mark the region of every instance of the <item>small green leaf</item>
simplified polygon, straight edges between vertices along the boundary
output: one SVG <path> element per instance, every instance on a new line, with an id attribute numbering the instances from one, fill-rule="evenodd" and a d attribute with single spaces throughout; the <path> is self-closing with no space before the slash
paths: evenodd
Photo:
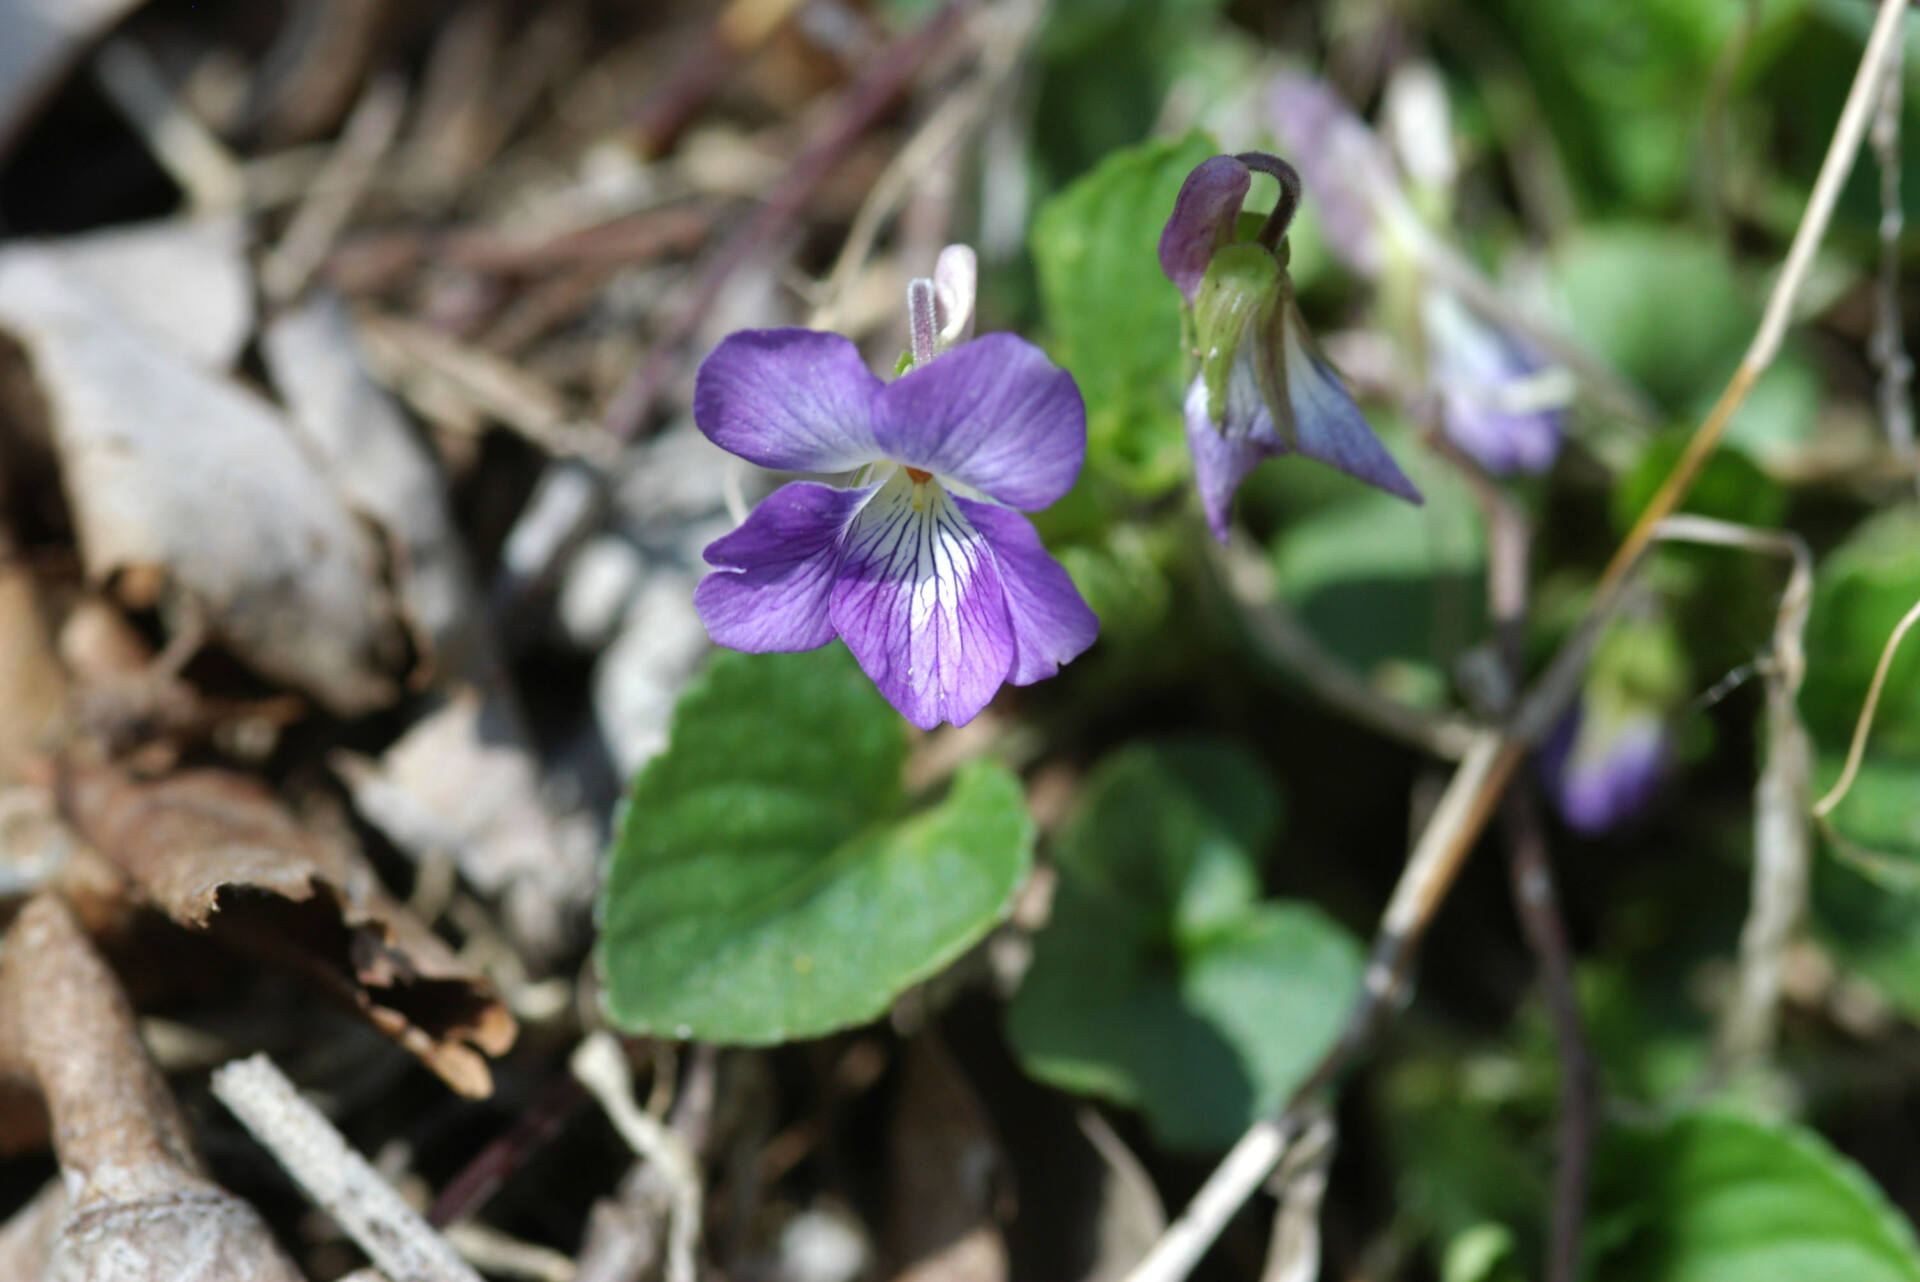
<path id="1" fill-rule="evenodd" d="M 1786 1124 L 1769 1125 L 1723 1110 L 1689 1113 L 1660 1126 L 1616 1128 L 1607 1135 L 1595 1170 L 1593 1241 L 1596 1245 L 1592 1282 L 1799 1282 L 1803 1279 L 1845 1279 L 1849 1282 L 1920 1282 L 1920 1257 L 1911 1228 L 1864 1173 L 1808 1129 Z"/>
<path id="2" fill-rule="evenodd" d="M 1757 319 L 1757 307 L 1744 290 L 1721 245 L 1704 235 L 1647 223 L 1586 228 L 1566 240 L 1556 253 L 1553 269 L 1570 323 L 1588 345 L 1678 416 L 1691 419 L 1732 371 Z"/>
<path id="3" fill-rule="evenodd" d="M 1427 464 L 1423 457 L 1406 455 L 1413 478 L 1429 498 L 1420 508 L 1378 491 L 1358 489 L 1283 525 L 1273 546 L 1277 590 L 1324 645 L 1369 678 L 1394 678 L 1398 697 L 1429 703 L 1444 695 L 1452 661 L 1484 635 L 1485 536 L 1459 479 Z"/>
<path id="4" fill-rule="evenodd" d="M 884 1012 L 901 990 L 937 971 L 1000 920 L 1030 867 L 1033 832 L 1017 779 L 990 762 L 963 769 L 942 802 L 917 814 L 907 813 L 899 779 L 905 748 L 904 725 L 840 646 L 806 654 L 751 656 L 723 652 L 679 703 L 668 750 L 641 771 L 622 819 L 604 896 L 599 957 L 610 1019 L 624 1030 L 727 1043 L 764 1044 L 810 1036 L 868 1021 Z"/>
<path id="5" fill-rule="evenodd" d="M 1100 165 L 1046 202 L 1034 218 L 1031 245 L 1054 357 L 1074 372 L 1089 411 L 1089 467 L 1115 476 L 1143 493 L 1163 490 L 1185 478 L 1187 468 L 1179 408 L 1186 360 L 1181 341 L 1181 297 L 1160 270 L 1157 241 L 1187 172 L 1218 151 L 1211 137 L 1195 132 L 1178 141 L 1151 141 L 1110 154 Z"/>
<path id="6" fill-rule="evenodd" d="M 1126 748 L 1102 763 L 1054 853 L 1062 874 L 1052 920 L 1037 942 L 1034 961 L 1008 1014 L 1009 1039 L 1027 1071 L 1044 1082 L 1141 1108 L 1161 1143 L 1190 1150 L 1225 1146 L 1259 1113 L 1277 1106 L 1301 1082 L 1336 1036 L 1361 979 L 1361 951 L 1346 931 L 1307 903 L 1259 903 L 1256 854 L 1271 840 L 1278 817 L 1277 800 L 1259 765 L 1231 747 L 1203 741 L 1180 741 Z"/>

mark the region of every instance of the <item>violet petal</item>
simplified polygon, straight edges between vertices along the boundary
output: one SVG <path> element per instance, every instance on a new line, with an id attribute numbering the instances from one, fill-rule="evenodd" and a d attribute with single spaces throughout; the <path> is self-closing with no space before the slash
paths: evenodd
<path id="1" fill-rule="evenodd" d="M 1430 378 L 1441 399 L 1442 424 L 1449 437 L 1495 475 L 1544 472 L 1552 466 L 1562 442 L 1562 414 L 1556 409 L 1512 409 L 1528 383 L 1539 378 L 1545 365 L 1531 357 L 1514 338 L 1478 317 L 1451 293 L 1432 288 L 1423 299 L 1422 316 L 1430 352 Z"/>
<path id="2" fill-rule="evenodd" d="M 696 424 L 716 445 L 756 464 L 773 469 L 810 472 L 841 472 L 878 460 L 881 455 L 874 442 L 873 402 L 884 385 L 866 366 L 853 342 L 840 335 L 797 328 L 738 331 L 726 337 L 702 363 L 696 379 L 694 406 Z"/>
<path id="3" fill-rule="evenodd" d="M 955 498 L 954 502 L 991 548 L 1005 591 L 1016 651 L 1006 680 L 1013 685 L 1028 685 L 1055 675 L 1060 667 L 1085 651 L 1097 637 L 1098 621 L 1061 565 L 1044 548 L 1031 522 L 1018 512 L 994 504 Z"/>
<path id="4" fill-rule="evenodd" d="M 1569 827 L 1586 836 L 1598 835 L 1640 817 L 1656 796 L 1669 768 L 1670 754 L 1667 732 L 1656 714 L 1637 715 L 1609 726 L 1582 704 L 1569 713 L 1541 753 L 1542 766 L 1558 808 Z"/>
<path id="5" fill-rule="evenodd" d="M 849 530 L 829 606 L 832 624 L 881 693 L 913 724 L 927 730 L 945 720 L 959 726 L 971 720 L 995 694 L 1013 665 L 1015 642 L 1004 586 L 987 542 L 941 486 L 931 481 L 916 486 L 903 470 L 895 474 L 859 513 Z"/>
<path id="6" fill-rule="evenodd" d="M 1372 485 L 1418 505 L 1424 499 L 1373 432 L 1337 374 L 1317 352 L 1295 305 L 1289 303 L 1281 320 L 1287 395 L 1294 428 L 1294 447 L 1305 456 L 1315 458 Z"/>
<path id="7" fill-rule="evenodd" d="M 1219 154 L 1201 163 L 1185 178 L 1159 242 L 1159 258 L 1163 271 L 1191 304 L 1217 246 L 1231 236 L 1251 183 L 1251 172 L 1246 165 L 1230 156 Z"/>
<path id="8" fill-rule="evenodd" d="M 1223 545 L 1228 539 L 1234 495 L 1246 477 L 1261 460 L 1287 451 L 1258 392 L 1248 358 L 1237 359 L 1229 380 L 1225 417 L 1216 424 L 1208 414 L 1209 398 L 1204 378 L 1194 378 L 1184 403 L 1186 435 L 1194 463 L 1195 481 L 1210 530 Z"/>
<path id="9" fill-rule="evenodd" d="M 874 431 L 880 448 L 890 459 L 961 482 L 1009 506 L 1031 511 L 1046 507 L 1066 493 L 1076 480 L 1086 453 L 1085 408 L 1074 380 L 1028 341 L 1008 333 L 992 333 L 968 342 L 907 373 L 883 388 L 874 403 Z"/>
<path id="10" fill-rule="evenodd" d="M 877 487 L 847 491 L 818 483 L 796 482 L 781 487 L 761 502 L 740 527 L 707 546 L 705 558 L 719 569 L 705 577 L 694 592 L 694 604 L 715 643 L 752 654 L 814 649 L 832 639 L 834 630 L 829 618 L 829 595 L 840 558 L 840 543 L 848 524 Z"/>

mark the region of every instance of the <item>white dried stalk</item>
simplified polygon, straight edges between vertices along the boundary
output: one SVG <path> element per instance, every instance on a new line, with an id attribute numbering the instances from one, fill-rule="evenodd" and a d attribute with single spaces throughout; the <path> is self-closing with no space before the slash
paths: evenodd
<path id="1" fill-rule="evenodd" d="M 380 163 L 398 135 L 406 103 L 406 85 L 396 76 L 381 76 L 369 85 L 345 123 L 339 142 L 311 186 L 278 244 L 263 260 L 260 271 L 261 288 L 270 301 L 283 304 L 298 295 L 312 279 L 375 176 Z"/>
<path id="2" fill-rule="evenodd" d="M 1906 351 L 1899 295 L 1901 243 L 1904 222 L 1901 187 L 1900 123 L 1903 104 L 1903 41 L 1894 44 L 1869 137 L 1880 169 L 1881 216 L 1878 229 L 1881 259 L 1876 291 L 1876 320 L 1869 352 L 1880 373 L 1878 400 L 1883 424 L 1896 457 L 1920 485 L 1920 472 L 1915 472 L 1915 424 L 1911 397 L 1912 363 Z"/>
<path id="3" fill-rule="evenodd" d="M 1663 540 L 1708 544 L 1789 558 L 1793 567 L 1777 612 L 1771 655 L 1762 666 L 1766 697 L 1762 736 L 1763 764 L 1755 787 L 1754 864 L 1750 908 L 1739 940 L 1738 982 L 1718 1033 L 1721 1068 L 1735 1071 L 1761 1059 L 1774 1045 L 1785 955 L 1806 911 L 1812 852 L 1810 805 L 1812 746 L 1798 712 L 1797 699 L 1805 668 L 1803 638 L 1813 587 L 1811 555 L 1803 539 L 1789 532 L 1757 530 L 1690 514 L 1666 519 L 1657 532 Z"/>
<path id="4" fill-rule="evenodd" d="M 653 1165 L 668 1189 L 670 1200 L 666 1282 L 696 1282 L 698 1242 L 702 1218 L 703 1195 L 698 1164 L 684 1140 L 635 1103 L 629 1069 L 618 1043 L 606 1032 L 598 1032 L 585 1039 L 575 1051 L 569 1064 L 575 1077 L 594 1095 L 619 1133 L 636 1154 Z"/>
<path id="5" fill-rule="evenodd" d="M 246 184 L 242 169 L 229 150 L 179 101 L 146 51 L 126 37 L 117 37 L 104 44 L 94 62 L 95 77 L 103 92 L 132 127 L 139 132 L 155 160 L 184 191 L 192 208 L 202 213 L 235 209 L 242 203 Z"/>
<path id="6" fill-rule="evenodd" d="M 326 1212 L 392 1282 L 481 1282 L 480 1276 L 373 1168 L 311 1103 L 305 1100 L 265 1054 L 228 1063 L 212 1074 L 212 1092 L 274 1157 L 317 1206 Z"/>

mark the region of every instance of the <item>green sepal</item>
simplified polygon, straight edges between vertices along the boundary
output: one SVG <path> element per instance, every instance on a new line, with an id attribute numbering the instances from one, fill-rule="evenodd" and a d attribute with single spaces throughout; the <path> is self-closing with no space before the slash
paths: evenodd
<path id="1" fill-rule="evenodd" d="M 1266 331 L 1284 295 L 1282 268 L 1272 253 L 1258 245 L 1242 244 L 1223 247 L 1214 254 L 1195 297 L 1192 310 L 1195 346 L 1208 395 L 1208 414 L 1216 425 L 1224 421 L 1230 372 L 1241 343 Z"/>

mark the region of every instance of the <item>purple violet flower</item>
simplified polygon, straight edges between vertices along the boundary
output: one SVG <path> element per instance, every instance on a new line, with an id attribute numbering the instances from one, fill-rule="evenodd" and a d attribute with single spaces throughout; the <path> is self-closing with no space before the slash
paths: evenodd
<path id="1" fill-rule="evenodd" d="M 1158 245 L 1162 270 L 1181 292 L 1200 369 L 1185 396 L 1184 416 L 1200 494 L 1211 531 L 1226 542 L 1233 496 L 1247 475 L 1265 457 L 1297 451 L 1417 504 L 1422 498 L 1375 436 L 1334 370 L 1319 352 L 1297 309 L 1286 267 L 1285 231 L 1299 202 L 1298 177 L 1285 162 L 1258 152 L 1205 160 L 1186 178 Z M 1280 202 L 1252 240 L 1238 237 L 1241 208 L 1255 169 L 1271 174 L 1283 185 Z"/>
<path id="2" fill-rule="evenodd" d="M 795 328 L 735 332 L 720 343 L 698 370 L 694 404 L 697 427 L 720 447 L 763 467 L 800 472 L 857 472 L 854 488 L 792 481 L 765 498 L 737 530 L 711 543 L 704 555 L 717 569 L 698 584 L 694 602 L 715 643 L 746 652 L 801 651 L 842 638 L 883 695 L 916 727 L 971 721 L 1005 683 L 1027 685 L 1050 676 L 1093 643 L 1099 622 L 1021 512 L 1046 508 L 1072 488 L 1087 449 L 1084 405 L 1072 377 L 1015 334 L 998 333 L 956 343 L 972 326 L 972 258 L 943 254 L 938 282 L 917 279 L 909 289 L 913 343 L 911 368 L 890 384 L 876 377 L 844 336 Z"/>
<path id="3" fill-rule="evenodd" d="M 1546 472 L 1556 459 L 1564 432 L 1564 408 L 1570 393 L 1565 378 L 1514 337 L 1482 319 L 1451 291 L 1428 279 L 1419 280 L 1420 319 L 1428 365 L 1428 381 L 1439 402 L 1441 426 L 1449 438 L 1494 475 Z M 1275 133 L 1297 162 L 1305 186 L 1316 198 L 1328 247 L 1352 269 L 1375 280 L 1414 269 L 1433 248 L 1433 236 L 1415 210 L 1390 150 L 1326 83 L 1311 76 L 1286 71 L 1274 78 L 1268 99 Z M 1419 118 L 1432 128 L 1400 150 L 1410 162 L 1414 147 L 1425 153 L 1452 139 L 1443 115 L 1445 99 L 1429 70 L 1395 78 L 1395 89 L 1412 89 L 1426 109 Z M 1429 199 L 1422 207 L 1451 201 L 1452 156 L 1424 156 Z"/>
<path id="4" fill-rule="evenodd" d="M 1586 836 L 1596 836 L 1639 817 L 1649 807 L 1669 773 L 1672 760 L 1671 737 L 1662 717 L 1652 708 L 1619 709 L 1612 716 L 1598 709 L 1591 699 L 1576 703 L 1541 750 L 1541 769 L 1559 811 L 1569 827 Z"/>
<path id="5" fill-rule="evenodd" d="M 1536 359 L 1519 341 L 1483 321 L 1451 292 L 1434 286 L 1422 298 L 1422 319 L 1428 345 L 1430 378 L 1440 400 L 1441 424 L 1447 435 L 1493 475 L 1540 474 L 1551 469 L 1562 443 L 1567 390 L 1558 370 Z"/>

